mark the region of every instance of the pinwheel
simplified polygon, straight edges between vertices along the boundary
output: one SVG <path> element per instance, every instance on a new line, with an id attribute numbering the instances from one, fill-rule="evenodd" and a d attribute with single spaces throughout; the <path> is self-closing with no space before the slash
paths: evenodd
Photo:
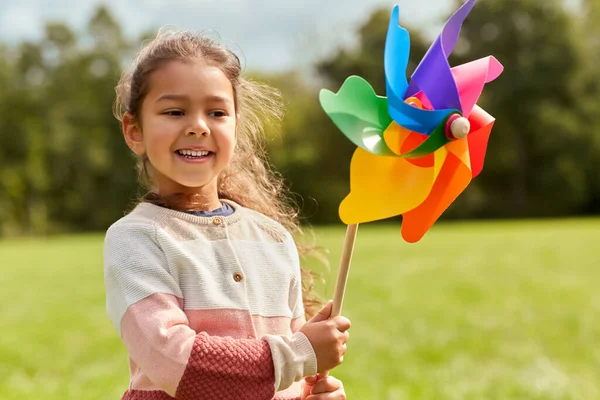
<path id="1" fill-rule="evenodd" d="M 350 165 L 350 194 L 340 203 L 339 217 L 348 227 L 334 297 L 334 313 L 339 315 L 358 224 L 402 215 L 401 234 L 405 241 L 413 243 L 419 241 L 447 208 L 482 170 L 489 136 L 495 119 L 476 104 L 485 84 L 497 78 L 504 69 L 492 55 L 452 68 L 447 61 L 458 39 L 462 24 L 474 5 L 475 0 L 467 0 L 448 20 L 414 72 L 409 83 L 406 77 L 410 46 L 409 32 L 399 25 L 399 8 L 395 6 L 391 14 L 385 46 L 384 61 L 387 97 L 378 96 L 368 82 L 357 76 L 351 76 L 343 84 L 337 94 L 324 89 L 320 93 L 320 105 L 342 133 L 357 146 Z"/>

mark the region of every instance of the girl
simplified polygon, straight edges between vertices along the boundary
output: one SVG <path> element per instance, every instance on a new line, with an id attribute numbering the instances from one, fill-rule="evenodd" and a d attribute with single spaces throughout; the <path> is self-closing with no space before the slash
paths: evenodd
<path id="1" fill-rule="evenodd" d="M 105 240 L 105 278 L 108 314 L 129 352 L 131 381 L 122 399 L 237 399 L 345 399 L 342 383 L 331 376 L 318 379 L 313 375 L 328 371 L 343 362 L 350 321 L 342 316 L 330 319 L 331 301 L 307 323 L 304 318 L 305 305 L 314 306 L 302 281 L 298 252 L 291 233 L 300 233 L 296 212 L 283 201 L 281 180 L 267 168 L 259 142 L 263 118 L 280 118 L 279 100 L 272 88 L 242 79 L 240 61 L 231 51 L 211 40 L 185 32 L 161 33 L 139 53 L 131 71 L 125 73 L 117 87 L 116 115 L 121 122 L 126 143 L 138 157 L 141 177 L 150 191 L 132 211 L 109 228 Z M 306 377 L 303 390 L 299 384 Z"/>

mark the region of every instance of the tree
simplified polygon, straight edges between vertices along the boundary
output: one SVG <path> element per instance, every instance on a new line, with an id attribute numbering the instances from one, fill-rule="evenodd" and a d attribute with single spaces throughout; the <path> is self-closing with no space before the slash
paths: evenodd
<path id="1" fill-rule="evenodd" d="M 585 168 L 590 195 L 584 212 L 600 214 L 600 173 L 600 152 L 593 149 L 600 149 L 600 135 L 596 132 L 600 131 L 600 115 L 597 111 L 600 107 L 600 72 L 597 67 L 600 61 L 600 24 L 600 0 L 583 0 L 581 4 L 579 17 L 580 22 L 577 26 L 577 36 L 582 49 L 585 72 L 581 83 L 582 113 L 584 118 L 585 128 L 589 133 L 589 142 L 590 155 L 583 163 Z"/>
<path id="2" fill-rule="evenodd" d="M 587 131 L 582 112 L 581 77 L 584 71 L 585 57 L 578 45 L 575 28 L 577 20 L 563 8 L 562 2 L 533 0 L 499 0 L 494 2 L 481 2 L 476 5 L 465 23 L 461 34 L 466 51 L 453 59 L 458 63 L 492 54 L 504 64 L 505 70 L 499 79 L 487 88 L 481 103 L 497 120 L 490 142 L 484 170 L 474 186 L 485 193 L 485 201 L 475 205 L 479 215 L 511 216 L 564 215 L 581 211 L 590 195 L 583 164 L 597 149 L 590 145 L 591 132 Z"/>
<path id="3" fill-rule="evenodd" d="M 132 160 L 119 132 L 119 127 L 111 112 L 114 98 L 114 87 L 120 75 L 121 62 L 127 49 L 120 28 L 107 9 L 100 7 L 91 19 L 88 32 L 78 35 L 67 26 L 57 23 L 47 24 L 45 37 L 37 43 L 24 43 L 9 53 L 0 69 L 0 81 L 3 85 L 0 101 L 2 112 L 0 116 L 0 164 L 1 168 L 0 201 L 3 210 L 0 214 L 0 224 L 4 233 L 45 233 L 69 230 L 103 229 L 120 216 L 135 192 L 136 178 Z M 86 40 L 94 46 L 85 48 L 81 43 Z"/>

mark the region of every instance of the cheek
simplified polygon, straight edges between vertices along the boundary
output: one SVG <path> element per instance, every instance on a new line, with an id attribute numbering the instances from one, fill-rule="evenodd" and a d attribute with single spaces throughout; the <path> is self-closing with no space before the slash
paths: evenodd
<path id="1" fill-rule="evenodd" d="M 219 135 L 221 143 L 221 146 L 226 147 L 229 149 L 233 149 L 235 147 L 237 139 L 237 131 L 235 123 L 230 123 L 220 129 Z"/>
<path id="2" fill-rule="evenodd" d="M 230 136 L 228 141 L 229 151 L 231 155 L 232 156 L 235 150 L 237 142 L 237 132 L 234 127 L 234 129 L 232 135 Z"/>
<path id="3" fill-rule="evenodd" d="M 153 151 L 169 149 L 177 138 L 179 132 L 177 128 L 174 124 L 160 118 L 152 120 L 150 119 L 147 127 L 152 127 L 144 131 L 144 140 L 147 146 L 155 149 Z"/>
<path id="4" fill-rule="evenodd" d="M 236 142 L 235 136 L 233 135 L 222 141 L 219 146 L 219 150 L 221 154 L 220 161 L 224 168 L 227 164 L 230 164 L 234 157 L 235 152 Z"/>
<path id="5" fill-rule="evenodd" d="M 236 144 L 235 138 L 231 137 L 221 141 L 219 145 L 219 150 L 223 155 L 227 155 L 226 156 L 229 161 L 233 156 L 235 148 L 235 142 Z"/>

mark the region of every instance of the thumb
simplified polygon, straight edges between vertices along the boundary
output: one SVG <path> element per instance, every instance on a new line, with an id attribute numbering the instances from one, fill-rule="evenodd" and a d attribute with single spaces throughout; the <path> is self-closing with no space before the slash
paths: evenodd
<path id="1" fill-rule="evenodd" d="M 307 322 L 313 323 L 323 321 L 329 319 L 331 314 L 333 302 L 332 300 L 329 300 L 327 304 L 314 316 Z"/>

